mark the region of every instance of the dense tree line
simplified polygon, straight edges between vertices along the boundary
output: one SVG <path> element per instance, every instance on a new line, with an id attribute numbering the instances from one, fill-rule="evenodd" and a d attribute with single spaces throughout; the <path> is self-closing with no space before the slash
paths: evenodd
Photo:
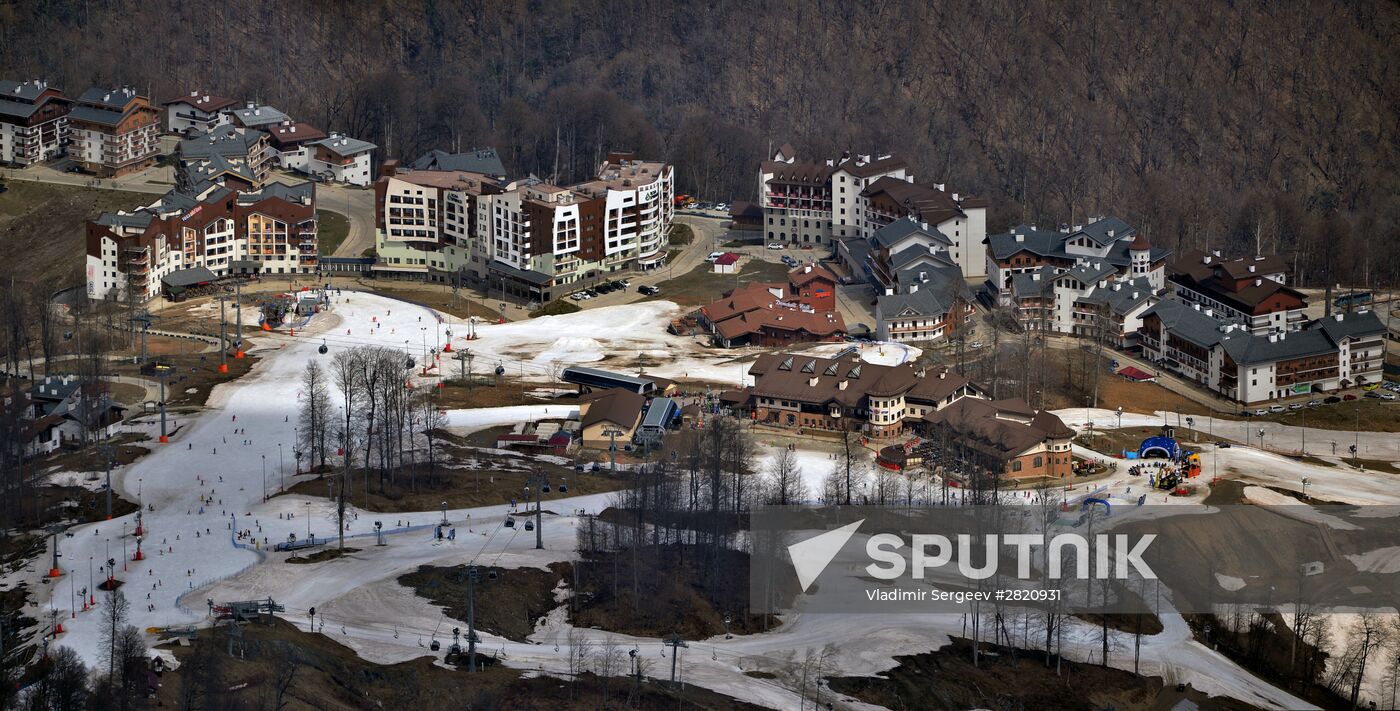
<path id="1" fill-rule="evenodd" d="M 76 93 L 89 84 L 131 84 L 162 99 L 196 88 L 268 102 L 325 128 L 348 131 L 379 144 L 381 157 L 411 156 L 426 149 L 496 145 L 511 171 L 578 180 L 610 149 L 629 148 L 676 162 L 681 190 L 720 200 L 754 197 L 756 164 L 773 146 L 790 141 L 808 157 L 897 150 L 911 158 L 920 179 L 992 198 L 994 231 L 1016 223 L 1076 224 L 1095 214 L 1120 214 L 1166 246 L 1287 253 L 1304 282 L 1387 283 L 1396 274 L 1396 251 L 1367 249 L 1378 240 L 1393 245 L 1400 208 L 1395 170 L 1400 77 L 1395 40 L 1400 9 L 1385 0 L 1207 3 L 916 2 L 720 2 L 702 6 L 647 1 L 561 4 L 387 0 L 350 11 L 330 0 L 290 5 L 266 0 L 209 7 L 171 2 L 52 0 L 0 3 L 0 74 L 45 77 Z"/>

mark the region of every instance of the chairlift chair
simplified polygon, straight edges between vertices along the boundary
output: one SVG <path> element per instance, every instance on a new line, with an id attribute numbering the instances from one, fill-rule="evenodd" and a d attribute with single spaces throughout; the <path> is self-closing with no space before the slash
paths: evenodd
<path id="1" fill-rule="evenodd" d="M 508 517 L 505 521 L 505 526 L 508 528 L 515 528 L 515 522 L 513 518 Z"/>
<path id="2" fill-rule="evenodd" d="M 542 485 L 541 490 L 542 493 L 547 494 L 551 492 L 550 484 L 546 483 Z"/>
<path id="3" fill-rule="evenodd" d="M 559 488 L 560 493 L 568 493 L 568 487 L 566 483 L 561 481 Z"/>
<path id="4" fill-rule="evenodd" d="M 488 579 L 493 580 L 497 580 L 498 576 L 497 572 L 493 569 L 488 571 Z"/>
<path id="5" fill-rule="evenodd" d="M 526 520 L 525 525 L 525 530 L 530 531 L 534 530 L 534 525 L 533 521 Z"/>
<path id="6" fill-rule="evenodd" d="M 430 644 L 430 651 L 440 651 L 440 642 L 435 639 L 433 639 Z"/>

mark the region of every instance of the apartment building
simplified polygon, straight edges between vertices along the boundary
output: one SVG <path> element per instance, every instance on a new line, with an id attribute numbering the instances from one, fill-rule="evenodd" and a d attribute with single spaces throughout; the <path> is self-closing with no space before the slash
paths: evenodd
<path id="1" fill-rule="evenodd" d="M 377 146 L 366 141 L 349 137 L 343 134 L 332 132 L 328 137 L 308 144 L 310 151 L 305 169 L 307 173 L 335 181 L 360 186 L 369 186 L 372 182 L 372 154 Z"/>
<path id="2" fill-rule="evenodd" d="M 0 163 L 27 165 L 52 159 L 62 153 L 68 139 L 68 115 L 73 104 L 60 90 L 38 80 L 19 82 L 0 79 Z"/>
<path id="3" fill-rule="evenodd" d="M 459 275 L 467 282 L 507 295 L 540 302 L 550 301 L 580 283 L 626 269 L 653 269 L 664 265 L 667 233 L 673 217 L 673 169 L 664 163 L 633 160 L 629 154 L 612 154 L 600 167 L 596 178 L 567 188 L 532 177 L 508 181 L 485 173 L 451 169 L 419 170 L 402 168 L 396 161 L 386 162 L 376 183 L 378 272 L 446 282 Z M 467 164 L 494 171 L 494 160 L 464 161 L 436 156 L 414 164 L 441 165 Z"/>
<path id="4" fill-rule="evenodd" d="M 163 102 L 162 105 L 165 109 L 165 130 L 170 133 L 185 134 L 191 131 L 211 132 L 217 127 L 228 122 L 227 111 L 237 105 L 237 101 L 231 98 L 220 96 L 193 89 L 188 95 Z"/>
<path id="5" fill-rule="evenodd" d="M 926 368 L 907 363 L 899 366 L 886 366 L 863 362 L 855 352 L 834 358 L 824 358 L 788 353 L 772 353 L 759 356 L 748 371 L 755 381 L 749 391 L 754 421 L 782 427 L 839 431 L 857 431 L 876 438 L 897 437 L 911 427 L 922 427 L 922 418 L 963 398 L 986 398 L 981 389 L 956 373 L 941 367 Z"/>
<path id="6" fill-rule="evenodd" d="M 242 108 L 228 108 L 223 110 L 221 116 L 221 122 L 244 128 L 265 130 L 289 120 L 288 115 L 273 106 L 260 105 L 255 102 L 247 101 Z"/>
<path id="7" fill-rule="evenodd" d="M 876 230 L 868 241 L 853 239 L 840 243 L 846 255 L 859 260 L 876 291 L 875 313 L 877 337 L 884 341 L 915 342 L 937 340 L 948 336 L 971 321 L 975 308 L 971 292 L 967 287 L 962 270 L 951 254 L 952 240 L 935 227 L 908 217 L 902 217 Z"/>
<path id="8" fill-rule="evenodd" d="M 763 214 L 762 226 L 768 241 L 798 244 L 832 244 L 854 239 L 867 240 L 879 229 L 903 217 L 930 224 L 950 238 L 950 256 L 969 277 L 984 274 L 985 200 L 944 192 L 945 185 L 918 186 L 906 161 L 894 155 L 853 155 L 847 152 L 838 160 L 813 161 L 799 160 L 794 149 L 786 144 L 774 153 L 773 160 L 761 162 L 759 174 L 759 207 Z"/>
<path id="9" fill-rule="evenodd" d="M 1307 321 L 1305 297 L 1302 293 L 1287 286 L 1287 267 L 1282 258 L 1274 255 L 1247 258 L 1225 259 L 1217 252 L 1192 251 L 1183 254 L 1181 259 L 1173 264 L 1168 279 L 1176 298 L 1188 304 L 1199 304 L 1215 313 L 1222 320 L 1238 322 L 1253 334 L 1263 334 L 1300 330 Z"/>
<path id="10" fill-rule="evenodd" d="M 269 137 L 268 143 L 272 164 L 287 169 L 305 173 L 310 172 L 310 163 L 313 149 L 311 145 L 328 137 L 324 132 L 308 123 L 291 121 L 290 119 L 273 126 L 265 128 Z"/>
<path id="11" fill-rule="evenodd" d="M 222 124 L 207 132 L 197 129 L 190 129 L 189 137 L 180 141 L 177 150 L 179 160 L 176 171 L 176 189 L 187 191 L 204 182 L 219 184 L 238 190 L 258 190 L 266 180 L 270 169 L 269 133 Z"/>
<path id="12" fill-rule="evenodd" d="M 1374 312 L 1339 313 L 1309 322 L 1298 329 L 1256 333 L 1229 311 L 1223 312 L 1171 297 L 1156 304 L 1145 312 L 1140 337 L 1144 356 L 1160 366 L 1235 401 L 1246 404 L 1331 391 L 1379 382 L 1382 378 L 1386 328 Z"/>
<path id="13" fill-rule="evenodd" d="M 70 143 L 68 147 L 68 155 L 85 170 L 103 177 L 117 176 L 143 169 L 154 163 L 159 148 L 160 112 L 151 104 L 149 99 L 130 88 L 106 89 L 93 87 L 80 95 L 68 115 Z"/>
<path id="14" fill-rule="evenodd" d="M 213 183 L 202 183 L 189 192 L 171 191 L 151 204 L 128 212 L 104 213 L 86 224 L 87 265 L 86 270 L 88 298 L 96 300 L 146 301 L 160 294 L 163 280 L 181 270 L 205 268 L 217 277 L 235 274 L 311 274 L 317 270 L 317 227 L 314 183 L 291 186 L 271 182 L 258 191 L 238 191 Z"/>

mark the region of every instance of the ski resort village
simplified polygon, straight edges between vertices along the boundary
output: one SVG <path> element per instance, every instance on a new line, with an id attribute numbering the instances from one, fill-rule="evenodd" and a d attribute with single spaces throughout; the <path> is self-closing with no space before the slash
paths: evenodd
<path id="1" fill-rule="evenodd" d="M 453 144 L 412 151 L 368 141 L 365 121 L 330 123 L 218 87 L 192 86 L 166 96 L 127 86 L 64 87 L 16 75 L 0 82 L 0 229 L 4 230 L 0 328 L 0 708 L 243 709 L 418 708 L 995 709 L 1393 708 L 1400 679 L 1400 546 L 1350 539 L 1327 507 L 1393 518 L 1400 502 L 1400 323 L 1382 236 L 1366 281 L 1323 276 L 1262 228 L 1251 247 L 1089 199 L 1051 224 L 935 175 L 966 174 L 903 156 L 898 145 L 809 152 L 781 142 L 740 160 L 748 193 L 706 192 L 699 170 L 654 142 L 627 145 L 564 129 L 556 141 L 588 143 L 587 160 L 541 167 L 511 150 Z M 904 515 L 992 506 L 1069 530 L 1123 531 L 1166 519 L 1234 552 L 1196 561 L 1224 591 L 1257 586 L 1256 555 L 1308 535 L 1328 539 L 1315 565 L 1368 576 L 1381 610 L 1312 608 L 1281 588 L 1272 603 L 1189 609 L 1163 584 L 1141 614 L 1081 613 L 1019 602 L 968 603 L 955 612 L 811 609 L 800 562 L 759 563 L 757 522 L 772 511 L 831 512 L 854 524 L 873 507 Z M 1234 504 L 1258 513 L 1248 531 L 1221 517 Z"/>

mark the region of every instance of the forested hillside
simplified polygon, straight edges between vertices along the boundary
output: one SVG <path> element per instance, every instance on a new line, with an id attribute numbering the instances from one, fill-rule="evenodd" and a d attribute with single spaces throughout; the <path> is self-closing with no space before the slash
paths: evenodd
<path id="1" fill-rule="evenodd" d="M 381 145 L 381 158 L 411 155 L 430 147 L 496 145 L 511 170 L 570 180 L 588 173 L 607 149 L 630 148 L 677 163 L 681 190 L 720 200 L 753 197 L 756 165 L 772 145 L 790 142 L 811 157 L 856 152 L 900 152 L 912 159 L 920 179 L 992 198 L 994 231 L 1023 220 L 1048 226 L 1110 211 L 1146 228 L 1153 239 L 1168 246 L 1284 252 L 1307 284 L 1334 281 L 1377 284 L 1395 281 L 1399 253 L 1400 187 L 1396 172 L 1400 101 L 1400 9 L 1390 0 L 1267 2 L 855 1 L 450 2 L 442 0 L 193 3 L 164 0 L 0 0 L 0 76 L 44 76 L 75 94 L 89 83 L 130 84 L 164 99 L 193 88 L 266 101 L 326 128 L 344 130 Z"/>

